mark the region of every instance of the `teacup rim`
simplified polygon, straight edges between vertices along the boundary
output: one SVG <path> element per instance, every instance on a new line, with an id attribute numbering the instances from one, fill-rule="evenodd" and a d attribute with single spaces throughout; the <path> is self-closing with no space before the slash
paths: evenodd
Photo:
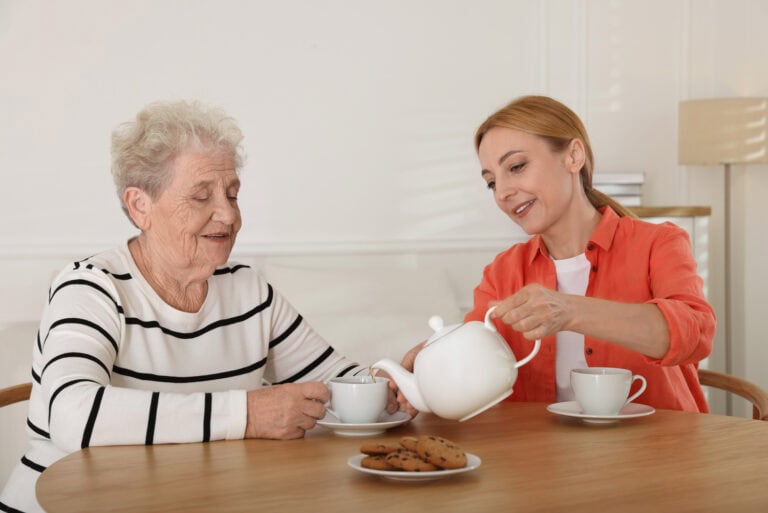
<path id="1" fill-rule="evenodd" d="M 632 371 L 630 369 L 614 367 L 589 367 L 585 368 L 577 368 L 571 369 L 571 373 L 582 374 L 580 375 L 597 376 L 622 375 L 632 375 Z"/>
<path id="2" fill-rule="evenodd" d="M 342 376 L 340 377 L 329 378 L 326 383 L 346 384 L 353 385 L 363 385 L 378 384 L 380 381 L 387 384 L 389 383 L 389 379 L 385 377 L 381 376 L 376 376 L 376 381 L 362 381 L 371 378 L 371 376 Z"/>

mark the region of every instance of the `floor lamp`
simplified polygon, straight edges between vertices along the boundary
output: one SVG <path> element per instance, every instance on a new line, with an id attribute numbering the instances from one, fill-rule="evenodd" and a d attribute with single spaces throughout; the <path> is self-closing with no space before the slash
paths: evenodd
<path id="1" fill-rule="evenodd" d="M 725 322 L 725 372 L 733 375 L 733 327 L 731 323 L 732 316 L 731 243 L 731 165 L 742 165 L 768 162 L 768 98 L 718 98 L 686 101 L 679 103 L 678 150 L 679 163 L 683 165 L 704 166 L 724 165 L 724 248 L 725 308 L 723 321 Z M 727 414 L 732 414 L 733 409 L 730 394 L 726 399 Z"/>

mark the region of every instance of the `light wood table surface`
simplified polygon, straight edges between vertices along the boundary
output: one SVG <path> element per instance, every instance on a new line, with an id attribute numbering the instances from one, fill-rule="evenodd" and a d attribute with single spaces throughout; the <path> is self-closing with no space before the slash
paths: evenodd
<path id="1" fill-rule="evenodd" d="M 73 453 L 46 469 L 37 483 L 39 502 L 51 513 L 86 512 L 315 512 L 354 513 L 434 511 L 551 512 L 758 512 L 768 512 L 768 422 L 721 416 L 661 410 L 652 415 L 607 425 L 591 425 L 549 413 L 544 404 L 506 402 L 462 424 L 422 414 L 412 422 L 371 438 L 340 438 L 324 428 L 315 428 L 304 440 L 286 441 L 247 440 L 193 444 L 91 448 Z M 365 440 L 395 440 L 409 434 L 438 434 L 453 440 L 482 459 L 482 465 L 474 471 L 436 481 L 413 483 L 395 482 L 360 473 L 346 465 Z"/>

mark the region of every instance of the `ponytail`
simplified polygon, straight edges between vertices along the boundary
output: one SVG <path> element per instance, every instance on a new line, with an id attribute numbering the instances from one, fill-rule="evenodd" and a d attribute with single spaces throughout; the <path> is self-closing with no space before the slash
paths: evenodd
<path id="1" fill-rule="evenodd" d="M 624 217 L 637 218 L 637 215 L 626 207 L 622 205 L 617 201 L 604 193 L 591 187 L 588 190 L 585 186 L 585 191 L 587 198 L 593 206 L 597 209 L 607 206 L 614 210 L 619 217 Z"/>
<path id="2" fill-rule="evenodd" d="M 638 218 L 635 214 L 612 198 L 592 187 L 592 177 L 594 166 L 594 159 L 588 135 L 583 124 L 577 115 L 565 105 L 551 98 L 543 96 L 523 96 L 513 101 L 487 118 L 476 131 L 474 140 L 475 150 L 479 151 L 480 143 L 487 132 L 494 127 L 503 127 L 528 133 L 543 138 L 555 153 L 563 151 L 574 138 L 580 139 L 584 147 L 585 155 L 585 162 L 580 172 L 581 183 L 588 199 L 595 208 L 610 207 L 621 217 Z"/>

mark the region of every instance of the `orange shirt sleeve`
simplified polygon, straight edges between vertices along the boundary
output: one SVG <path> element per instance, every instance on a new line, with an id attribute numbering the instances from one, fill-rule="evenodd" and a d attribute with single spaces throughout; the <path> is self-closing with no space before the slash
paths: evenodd
<path id="1" fill-rule="evenodd" d="M 464 322 L 475 321 L 483 321 L 487 310 L 489 301 L 495 300 L 499 300 L 499 294 L 494 285 L 495 280 L 490 276 L 492 267 L 489 265 L 484 269 L 481 283 L 474 289 L 474 296 L 473 309 L 465 315 Z"/>
<path id="2" fill-rule="evenodd" d="M 692 254 L 688 234 L 683 230 L 675 226 L 673 230 L 664 230 L 655 241 L 651 252 L 650 267 L 650 285 L 652 298 L 646 302 L 656 304 L 666 319 L 670 335 L 670 349 L 662 359 L 647 358 L 649 363 L 664 366 L 695 364 L 710 354 L 716 325 L 714 310 L 702 295 L 702 279 L 696 274 L 696 263 Z"/>

